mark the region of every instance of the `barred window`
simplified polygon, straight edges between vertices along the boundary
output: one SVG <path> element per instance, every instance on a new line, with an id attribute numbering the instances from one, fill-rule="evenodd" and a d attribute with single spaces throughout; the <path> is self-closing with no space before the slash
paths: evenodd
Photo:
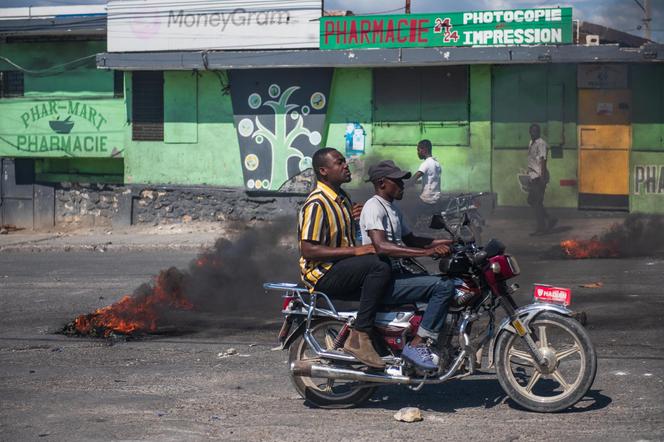
<path id="1" fill-rule="evenodd" d="M 24 74 L 20 71 L 0 71 L 0 97 L 4 98 L 19 97 L 24 96 Z"/>
<path id="2" fill-rule="evenodd" d="M 164 77 L 162 71 L 135 71 L 132 76 L 132 140 L 143 141 L 164 141 L 164 101 L 163 97 L 164 85 Z"/>

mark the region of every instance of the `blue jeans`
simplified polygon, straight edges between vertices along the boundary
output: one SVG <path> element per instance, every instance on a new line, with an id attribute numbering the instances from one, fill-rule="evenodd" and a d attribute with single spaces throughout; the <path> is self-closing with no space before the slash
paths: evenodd
<path id="1" fill-rule="evenodd" d="M 454 288 L 453 281 L 439 276 L 417 275 L 395 275 L 387 295 L 382 299 L 382 303 L 387 305 L 408 304 L 419 302 L 428 304 L 417 333 L 419 337 L 430 338 L 436 340 L 444 324 L 450 300 L 453 294 Z"/>

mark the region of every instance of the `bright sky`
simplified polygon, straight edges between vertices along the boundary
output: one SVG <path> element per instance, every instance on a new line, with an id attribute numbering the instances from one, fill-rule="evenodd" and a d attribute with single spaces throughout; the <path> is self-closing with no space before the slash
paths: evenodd
<path id="1" fill-rule="evenodd" d="M 513 9 L 535 7 L 560 7 L 572 6 L 574 18 L 610 27 L 639 36 L 644 36 L 643 27 L 643 11 L 636 2 L 644 6 L 645 0 L 574 0 L 548 3 L 544 0 L 411 0 L 411 13 L 468 11 L 469 10 Z M 380 12 L 391 13 L 403 12 L 405 0 L 323 0 L 325 9 L 332 9 L 351 10 L 357 15 Z M 28 6 L 51 6 L 77 4 L 105 4 L 106 0 L 0 0 L 0 6 L 5 7 Z M 653 40 L 664 43 L 664 0 L 650 0 L 652 15 L 651 25 Z M 181 0 L 184 4 L 188 0 Z"/>

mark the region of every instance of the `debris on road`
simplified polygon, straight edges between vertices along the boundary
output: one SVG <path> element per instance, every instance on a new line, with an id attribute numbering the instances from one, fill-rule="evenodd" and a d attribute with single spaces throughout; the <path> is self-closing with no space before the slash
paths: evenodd
<path id="1" fill-rule="evenodd" d="M 594 289 L 601 288 L 603 287 L 603 283 L 598 281 L 598 282 L 587 283 L 585 284 L 580 284 L 579 287 L 585 288 L 589 288 Z"/>
<path id="2" fill-rule="evenodd" d="M 397 413 L 394 414 L 394 419 L 398 421 L 407 422 L 409 423 L 414 422 L 422 421 L 423 417 L 420 409 L 416 407 L 408 407 L 400 409 Z"/>
<path id="3" fill-rule="evenodd" d="M 218 353 L 217 357 L 220 359 L 226 358 L 232 356 L 244 357 L 248 357 L 251 355 L 247 354 L 241 354 L 234 348 L 230 348 L 226 350 L 226 351 Z"/>

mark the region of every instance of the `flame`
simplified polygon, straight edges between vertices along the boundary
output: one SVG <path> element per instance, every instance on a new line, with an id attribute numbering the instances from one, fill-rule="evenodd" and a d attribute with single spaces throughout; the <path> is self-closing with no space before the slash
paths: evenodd
<path id="1" fill-rule="evenodd" d="M 566 256 L 577 259 L 598 258 L 611 258 L 620 257 L 619 244 L 614 241 L 603 241 L 593 236 L 590 240 L 565 240 L 560 243 L 560 246 Z"/>
<path id="2" fill-rule="evenodd" d="M 181 283 L 182 275 L 174 267 L 160 273 L 156 279 L 154 285 L 148 293 L 137 296 L 125 296 L 119 301 L 114 304 L 96 310 L 95 312 L 77 317 L 73 324 L 77 333 L 86 335 L 95 334 L 107 337 L 112 333 L 132 334 L 143 332 L 153 332 L 157 330 L 160 318 L 160 314 L 166 310 L 192 310 L 193 304 L 186 299 Z"/>

